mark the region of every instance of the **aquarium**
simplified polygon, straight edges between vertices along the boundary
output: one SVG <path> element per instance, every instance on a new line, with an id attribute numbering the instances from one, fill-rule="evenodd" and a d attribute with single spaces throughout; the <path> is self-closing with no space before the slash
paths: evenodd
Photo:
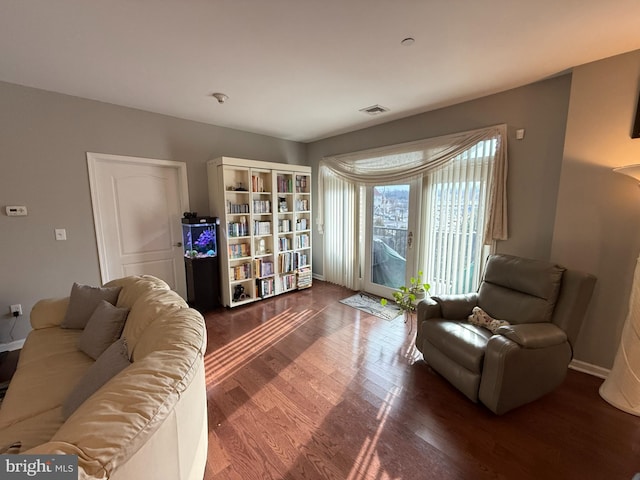
<path id="1" fill-rule="evenodd" d="M 188 258 L 205 258 L 217 256 L 217 226 L 219 223 L 219 219 L 215 217 L 191 217 L 182 219 L 182 227 L 184 256 Z"/>

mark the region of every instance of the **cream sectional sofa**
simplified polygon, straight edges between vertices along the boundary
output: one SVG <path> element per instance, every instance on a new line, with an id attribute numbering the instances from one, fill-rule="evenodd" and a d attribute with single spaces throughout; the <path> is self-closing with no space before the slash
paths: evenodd
<path id="1" fill-rule="evenodd" d="M 0 446 L 22 441 L 21 454 L 76 454 L 79 460 L 79 479 L 175 480 L 203 478 L 207 451 L 207 406 L 203 355 L 206 347 L 206 331 L 203 318 L 161 280 L 148 276 L 135 276 L 109 282 L 105 287 L 121 287 L 115 306 L 130 309 L 121 335 L 126 339 L 131 363 L 87 399 L 65 420 L 61 408 L 79 380 L 95 362 L 77 347 L 82 330 L 61 328 L 70 298 L 42 300 L 35 305 L 31 313 L 32 330 L 25 341 L 16 370 L 0 410 Z"/>

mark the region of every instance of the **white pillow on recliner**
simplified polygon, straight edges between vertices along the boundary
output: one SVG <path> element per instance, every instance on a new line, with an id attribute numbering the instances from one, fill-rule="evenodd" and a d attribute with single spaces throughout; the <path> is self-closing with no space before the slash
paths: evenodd
<path id="1" fill-rule="evenodd" d="M 489 330 L 495 334 L 498 328 L 502 326 L 507 326 L 511 324 L 508 321 L 495 319 L 490 316 L 484 311 L 479 307 L 473 307 L 472 314 L 468 318 L 469 323 Z"/>

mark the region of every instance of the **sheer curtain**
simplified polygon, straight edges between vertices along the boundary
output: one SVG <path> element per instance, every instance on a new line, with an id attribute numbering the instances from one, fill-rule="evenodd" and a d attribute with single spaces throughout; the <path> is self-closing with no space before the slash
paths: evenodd
<path id="1" fill-rule="evenodd" d="M 326 157 L 320 162 L 318 185 L 318 226 L 320 233 L 324 233 L 324 276 L 326 280 L 356 289 L 359 287 L 359 220 L 357 214 L 360 203 L 358 186 L 382 184 L 404 181 L 417 177 L 423 177 L 447 166 L 471 149 L 484 142 L 493 142 L 493 166 L 490 170 L 491 180 L 487 185 L 488 210 L 480 227 L 483 234 L 481 243 L 487 244 L 507 238 L 506 179 L 507 172 L 506 139 L 506 124 L 477 130 L 346 154 Z"/>

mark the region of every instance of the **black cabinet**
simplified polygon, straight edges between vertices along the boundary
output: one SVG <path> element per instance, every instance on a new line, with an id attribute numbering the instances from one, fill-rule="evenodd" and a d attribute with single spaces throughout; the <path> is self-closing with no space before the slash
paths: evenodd
<path id="1" fill-rule="evenodd" d="M 184 255 L 187 290 L 187 300 L 190 306 L 203 313 L 220 305 L 220 267 L 218 253 L 218 233 L 219 219 L 215 217 L 200 217 L 190 216 L 182 219 Z"/>

